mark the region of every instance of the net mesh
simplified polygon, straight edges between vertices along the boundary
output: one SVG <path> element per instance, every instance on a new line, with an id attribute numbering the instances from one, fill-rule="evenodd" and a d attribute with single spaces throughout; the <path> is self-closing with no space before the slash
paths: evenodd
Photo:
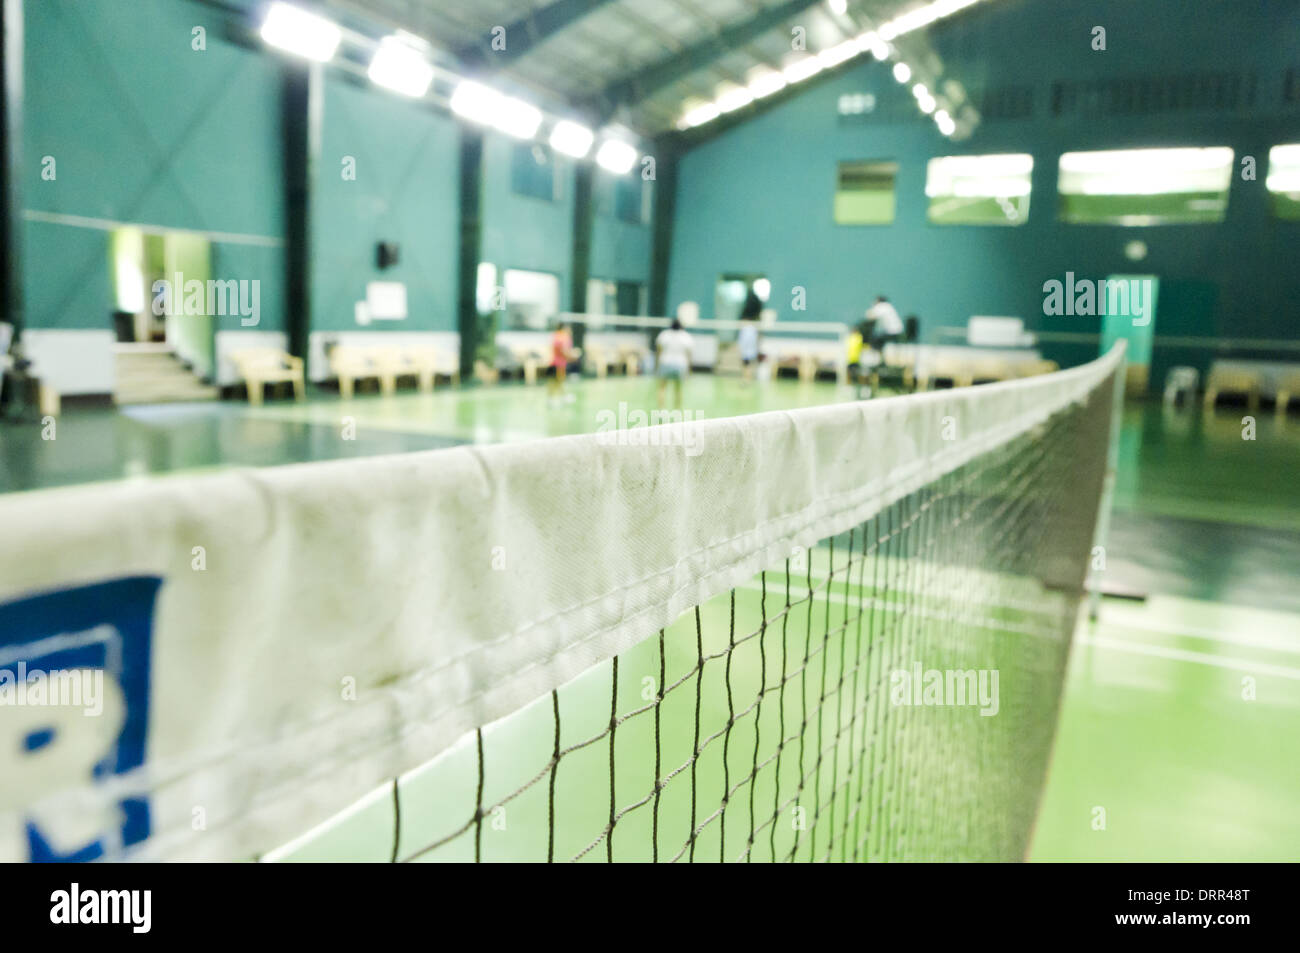
<path id="1" fill-rule="evenodd" d="M 483 726 L 430 763 L 393 781 L 384 798 L 391 805 L 390 858 L 395 861 L 786 861 L 1017 860 L 1025 857 L 1047 765 L 1088 544 L 1068 527 L 1092 524 L 1097 500 L 1079 499 L 1078 467 L 1091 442 L 1082 431 L 1089 406 L 1064 409 L 1046 422 L 883 508 L 870 519 L 758 574 L 752 581 L 695 607 L 662 631 L 504 719 Z"/>

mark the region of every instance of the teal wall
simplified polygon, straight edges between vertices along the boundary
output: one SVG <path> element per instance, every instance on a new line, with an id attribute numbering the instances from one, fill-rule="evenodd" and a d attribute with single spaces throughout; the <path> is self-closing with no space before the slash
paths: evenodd
<path id="1" fill-rule="evenodd" d="M 950 75 L 971 89 L 1019 84 L 1032 86 L 1034 111 L 1029 119 L 984 121 L 966 142 L 949 142 L 911 104 L 911 94 L 893 81 L 888 64 L 863 61 L 694 149 L 681 162 L 669 279 L 669 306 L 691 299 L 711 314 L 715 280 L 723 271 L 765 272 L 773 282 L 773 303 L 781 320 L 857 320 L 876 293 L 888 293 L 904 314 L 917 313 L 926 337 L 939 325 L 963 325 L 970 315 L 1016 315 L 1040 329 L 1097 332 L 1098 318 L 1044 317 L 1042 282 L 1071 270 L 1083 278 L 1138 271 L 1162 277 L 1158 334 L 1217 335 L 1236 338 L 1297 336 L 1300 269 L 1295 267 L 1300 225 L 1270 219 L 1264 183 L 1268 146 L 1300 140 L 1300 103 L 1282 103 L 1283 74 L 1300 63 L 1300 4 L 1293 0 L 1201 0 L 1192 8 L 1176 0 L 1063 2 L 1001 0 L 966 12 L 933 29 L 933 41 Z M 1234 179 L 1223 224 L 1143 227 L 1065 225 L 1056 221 L 1056 167 L 1064 151 L 1171 145 L 1227 145 L 1259 159 L 1258 181 Z M 1052 81 L 1240 70 L 1257 74 L 1255 105 L 1230 112 L 1177 111 L 1144 116 L 1054 117 L 1049 109 Z M 929 225 L 926 219 L 925 165 L 933 155 L 1030 152 L 1035 161 L 1029 222 L 1019 227 Z M 890 158 L 899 162 L 896 221 L 890 226 L 836 226 L 831 213 L 838 160 Z M 841 93 L 874 92 L 879 106 L 865 121 L 842 121 L 836 111 Z M 1138 264 L 1125 259 L 1122 248 L 1133 238 L 1148 243 L 1149 256 Z M 1077 362 L 1096 352 L 1088 347 L 1046 349 L 1063 362 Z M 1108 51 L 1095 53 L 1089 46 L 1093 25 L 1107 27 Z M 790 288 L 807 288 L 808 311 L 792 312 Z M 1208 354 L 1196 354 L 1192 363 L 1208 363 Z"/>
<path id="2" fill-rule="evenodd" d="M 595 176 L 596 214 L 594 219 L 590 271 L 591 277 L 611 281 L 632 281 L 649 284 L 652 238 L 652 230 L 648 223 L 638 225 L 620 220 L 616 215 L 614 196 L 614 176 L 598 168 Z M 638 164 L 628 175 L 640 176 L 642 167 Z"/>
<path id="3" fill-rule="evenodd" d="M 209 8 L 180 0 L 29 0 L 25 5 L 25 106 L 23 203 L 27 211 L 247 236 L 251 244 L 214 240 L 212 278 L 260 280 L 263 330 L 283 327 L 283 206 L 279 136 L 280 67 L 276 60 L 235 47 L 223 40 L 223 19 Z M 35 328 L 111 328 L 112 290 L 106 229 L 26 220 L 22 231 L 26 325 Z M 57 180 L 42 180 L 42 157 L 53 156 L 57 163 Z M 193 27 L 207 28 L 207 50 L 191 49 Z M 238 314 L 218 318 L 218 327 L 240 327 Z"/>
<path id="4" fill-rule="evenodd" d="M 552 273 L 559 277 L 562 309 L 571 309 L 572 256 L 574 207 L 574 161 L 563 156 L 555 156 L 558 185 L 556 199 L 552 201 L 515 193 L 512 188 L 512 159 L 518 140 L 503 134 L 489 132 L 484 135 L 481 260 L 497 265 L 498 277 L 508 268 Z"/>
<path id="5" fill-rule="evenodd" d="M 455 330 L 458 235 L 457 165 L 459 154 L 459 130 L 455 121 L 405 100 L 355 84 L 333 72 L 326 73 L 320 155 L 315 169 L 312 202 L 312 330 L 358 329 L 353 303 L 364 298 L 370 281 L 398 281 L 407 286 L 408 318 L 403 320 L 373 322 L 364 329 L 406 331 Z M 400 245 L 399 264 L 381 271 L 376 264 L 376 245 L 383 240 Z M 345 156 L 355 160 L 355 180 L 343 178 Z"/>
<path id="6" fill-rule="evenodd" d="M 213 236 L 212 278 L 260 280 L 262 331 L 285 329 L 285 204 L 281 136 L 282 71 L 290 67 L 277 55 L 232 44 L 222 15 L 190 0 L 26 0 L 25 208 L 31 212 L 240 236 L 242 241 Z M 371 280 L 399 280 L 407 285 L 409 316 L 405 321 L 373 321 L 369 330 L 456 330 L 459 125 L 454 119 L 382 91 L 333 69 L 324 71 L 321 153 L 312 174 L 311 330 L 356 329 L 353 307 Z M 553 202 L 516 194 L 511 188 L 511 158 L 516 139 L 485 133 L 481 257 L 499 267 L 551 272 L 560 278 L 563 308 L 570 307 L 575 162 L 558 157 L 558 196 Z M 33 328 L 111 328 L 113 301 L 107 228 L 28 220 L 23 225 L 26 325 Z M 612 207 L 596 218 L 591 274 L 613 280 L 648 281 L 651 228 L 615 221 Z M 375 245 L 381 240 L 400 244 L 400 263 L 382 272 L 375 265 Z M 57 181 L 41 180 L 41 159 L 50 154 L 57 160 Z M 206 51 L 191 50 L 191 29 L 206 27 Z M 356 180 L 341 178 L 343 156 L 356 158 Z M 241 328 L 237 314 L 218 318 L 217 328 Z"/>

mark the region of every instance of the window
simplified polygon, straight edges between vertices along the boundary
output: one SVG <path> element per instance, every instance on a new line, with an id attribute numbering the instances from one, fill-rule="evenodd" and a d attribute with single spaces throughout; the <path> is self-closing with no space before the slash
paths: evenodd
<path id="1" fill-rule="evenodd" d="M 587 284 L 586 299 L 586 312 L 590 315 L 598 315 L 617 314 L 616 286 L 614 282 L 590 277 Z"/>
<path id="2" fill-rule="evenodd" d="M 553 156 L 546 148 L 538 144 L 520 143 L 514 147 L 511 175 L 512 188 L 515 193 L 549 201 L 556 200 L 556 171 Z"/>
<path id="3" fill-rule="evenodd" d="M 552 273 L 510 269 L 503 271 L 507 316 L 506 327 L 513 329 L 545 329 L 550 321 L 560 310 L 560 279 Z"/>
<path id="4" fill-rule="evenodd" d="M 587 313 L 591 316 L 640 316 L 645 314 L 646 302 L 646 287 L 643 282 L 631 281 L 615 281 L 593 278 L 588 280 L 586 297 Z"/>
<path id="5" fill-rule="evenodd" d="M 1058 185 L 1061 220 L 1072 223 L 1138 226 L 1178 223 L 1212 223 L 1224 220 L 1233 163 L 1233 150 L 1227 147 L 1129 150 L 1067 153 L 1060 157 Z"/>
<path id="6" fill-rule="evenodd" d="M 895 162 L 852 161 L 839 163 L 837 185 L 834 203 L 834 220 L 836 224 L 853 225 L 892 224 L 895 213 L 895 182 L 898 166 Z"/>
<path id="7" fill-rule="evenodd" d="M 644 181 L 639 175 L 617 177 L 614 183 L 614 208 L 616 219 L 631 224 L 644 224 L 644 212 L 645 192 Z"/>
<path id="8" fill-rule="evenodd" d="M 927 169 L 926 193 L 929 200 L 928 216 L 931 223 L 949 225 L 1021 225 L 1028 219 L 1033 158 L 1026 154 L 939 157 L 930 160 Z"/>
<path id="9" fill-rule="evenodd" d="M 1300 143 L 1274 146 L 1270 151 L 1266 186 L 1271 195 L 1274 216 L 1282 220 L 1300 221 Z"/>

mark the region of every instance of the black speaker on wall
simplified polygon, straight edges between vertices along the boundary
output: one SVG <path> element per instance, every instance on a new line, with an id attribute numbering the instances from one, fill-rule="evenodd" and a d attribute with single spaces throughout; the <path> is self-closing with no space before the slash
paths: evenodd
<path id="1" fill-rule="evenodd" d="M 394 265 L 399 261 L 399 244 L 391 242 L 379 242 L 376 247 L 377 266 L 381 269 L 385 269 Z"/>

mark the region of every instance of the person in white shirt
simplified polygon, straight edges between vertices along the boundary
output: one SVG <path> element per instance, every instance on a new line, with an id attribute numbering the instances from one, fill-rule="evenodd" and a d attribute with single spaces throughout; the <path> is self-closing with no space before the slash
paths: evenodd
<path id="1" fill-rule="evenodd" d="M 677 409 L 682 407 L 682 382 L 689 370 L 692 345 L 691 336 L 683 330 L 680 320 L 674 318 L 671 327 L 660 332 L 656 340 L 657 360 L 656 364 L 658 379 L 658 404 L 661 409 L 664 405 L 667 383 L 671 380 L 674 385 L 674 402 Z"/>
<path id="2" fill-rule="evenodd" d="M 866 313 L 867 320 L 874 322 L 871 335 L 871 347 L 879 352 L 885 343 L 900 338 L 904 335 L 904 325 L 897 311 L 884 295 L 876 297 L 874 304 Z"/>
<path id="3" fill-rule="evenodd" d="M 888 343 L 903 339 L 905 335 L 905 326 L 897 311 L 884 295 L 878 295 L 873 305 L 866 311 L 864 325 L 864 340 L 869 335 L 870 348 L 876 353 L 875 363 L 877 367 L 884 362 L 883 348 Z M 859 399 L 870 396 L 878 383 L 878 374 L 874 369 L 871 376 L 872 384 L 864 390 L 860 387 L 858 393 Z"/>

